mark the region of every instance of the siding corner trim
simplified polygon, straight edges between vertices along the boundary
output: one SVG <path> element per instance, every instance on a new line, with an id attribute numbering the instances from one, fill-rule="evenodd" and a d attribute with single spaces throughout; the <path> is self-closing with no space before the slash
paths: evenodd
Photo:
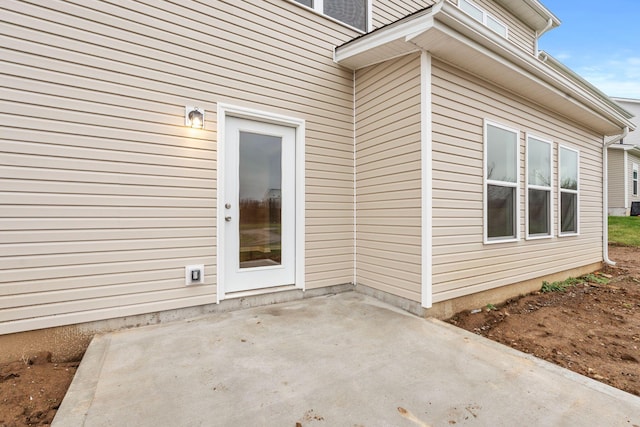
<path id="1" fill-rule="evenodd" d="M 433 277 L 432 273 L 433 255 L 433 213 L 432 184 L 433 180 L 432 165 L 432 77 L 432 65 L 431 54 L 422 50 L 420 58 L 421 80 L 421 197 L 421 215 L 422 277 L 421 302 L 423 307 L 431 309 L 433 302 Z"/>

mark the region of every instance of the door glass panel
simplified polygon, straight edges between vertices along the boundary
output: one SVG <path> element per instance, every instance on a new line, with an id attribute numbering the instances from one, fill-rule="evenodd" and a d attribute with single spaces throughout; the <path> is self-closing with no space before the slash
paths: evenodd
<path id="1" fill-rule="evenodd" d="M 239 139 L 239 255 L 240 268 L 246 268 L 281 265 L 281 238 L 282 226 L 281 221 L 282 141 L 281 137 L 245 132 L 240 132 Z"/>

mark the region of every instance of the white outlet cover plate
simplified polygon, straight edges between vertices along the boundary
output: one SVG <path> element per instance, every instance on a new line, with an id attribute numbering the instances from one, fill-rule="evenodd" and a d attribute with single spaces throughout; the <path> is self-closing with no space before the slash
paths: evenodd
<path id="1" fill-rule="evenodd" d="M 189 266 L 185 266 L 185 285 L 187 286 L 200 284 L 204 284 L 204 277 L 205 273 L 204 269 L 204 265 L 187 265 Z M 192 281 L 191 278 L 191 272 L 195 270 L 200 270 L 201 274 L 200 275 L 200 280 L 196 281 Z"/>

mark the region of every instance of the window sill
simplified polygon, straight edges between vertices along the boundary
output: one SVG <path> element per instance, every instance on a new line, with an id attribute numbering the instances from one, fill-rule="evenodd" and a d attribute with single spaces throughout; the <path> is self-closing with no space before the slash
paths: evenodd
<path id="1" fill-rule="evenodd" d="M 493 244 L 506 243 L 512 243 L 520 241 L 520 239 L 518 238 L 504 238 L 506 239 L 501 239 L 489 240 L 485 239 L 484 242 L 484 244 L 489 245 Z"/>
<path id="2" fill-rule="evenodd" d="M 579 233 L 575 232 L 577 233 L 561 233 L 557 236 L 560 237 L 570 237 L 579 236 Z"/>
<path id="3" fill-rule="evenodd" d="M 529 240 L 538 240 L 551 239 L 555 236 L 551 235 L 529 235 L 524 239 Z"/>

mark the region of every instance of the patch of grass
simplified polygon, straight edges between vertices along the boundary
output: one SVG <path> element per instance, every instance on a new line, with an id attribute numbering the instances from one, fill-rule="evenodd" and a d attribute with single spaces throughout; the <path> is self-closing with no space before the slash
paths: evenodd
<path id="1" fill-rule="evenodd" d="M 545 293 L 554 292 L 564 292 L 568 287 L 573 286 L 573 284 L 567 283 L 564 281 L 558 281 L 550 283 L 544 280 L 541 288 L 541 292 Z"/>
<path id="2" fill-rule="evenodd" d="M 608 216 L 608 224 L 609 242 L 627 246 L 631 246 L 640 247 L 640 216 L 630 217 L 622 217 Z"/>
<path id="3" fill-rule="evenodd" d="M 581 277 L 587 282 L 591 283 L 602 284 L 608 284 L 610 280 L 608 278 L 598 274 L 599 273 L 590 273 Z"/>
<path id="4" fill-rule="evenodd" d="M 552 292 L 564 292 L 568 288 L 574 286 L 579 283 L 583 283 L 585 280 L 578 278 L 574 278 L 570 277 L 562 281 L 558 281 L 550 283 L 546 281 L 543 281 L 541 292 L 545 293 Z"/>
<path id="5" fill-rule="evenodd" d="M 564 292 L 569 288 L 581 283 L 589 282 L 590 283 L 601 284 L 605 284 L 609 283 L 609 279 L 603 276 L 599 273 L 590 273 L 577 278 L 570 277 L 562 281 L 558 281 L 550 283 L 544 280 L 541 289 L 541 293 L 556 292 Z"/>
<path id="6" fill-rule="evenodd" d="M 489 303 L 488 305 L 487 303 L 486 310 L 489 311 L 494 311 L 499 309 L 493 304 Z"/>

